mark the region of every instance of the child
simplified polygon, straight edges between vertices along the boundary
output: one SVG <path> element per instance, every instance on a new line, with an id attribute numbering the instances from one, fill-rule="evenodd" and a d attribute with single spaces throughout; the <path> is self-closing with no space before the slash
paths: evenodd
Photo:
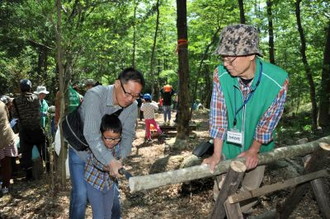
<path id="1" fill-rule="evenodd" d="M 151 100 L 152 99 L 150 94 L 149 93 L 145 93 L 147 94 L 144 94 L 143 98 L 145 102 L 143 102 L 141 107 L 141 111 L 143 111 L 145 120 L 145 129 L 146 127 L 145 134 L 145 138 L 147 142 L 151 141 L 151 137 L 150 126 L 151 124 L 156 128 L 159 135 L 163 134 L 159 126 L 156 122 L 154 118 L 154 114 L 155 110 L 158 110 L 158 106 L 157 103 Z"/>
<path id="2" fill-rule="evenodd" d="M 111 218 L 112 212 L 113 203 L 117 201 L 118 197 L 114 197 L 119 194 L 117 194 L 114 178 L 110 176 L 109 172 L 104 170 L 104 165 L 99 162 L 90 151 L 88 157 L 85 167 L 85 172 L 84 177 L 87 183 L 87 191 L 88 199 L 91 205 L 93 214 L 93 218 Z M 118 157 L 119 151 L 119 143 L 121 139 L 122 129 L 122 125 L 119 119 L 116 115 L 109 115 L 105 114 L 102 119 L 100 130 L 102 134 L 102 139 L 104 143 L 105 147 L 113 153 L 114 157 Z"/>

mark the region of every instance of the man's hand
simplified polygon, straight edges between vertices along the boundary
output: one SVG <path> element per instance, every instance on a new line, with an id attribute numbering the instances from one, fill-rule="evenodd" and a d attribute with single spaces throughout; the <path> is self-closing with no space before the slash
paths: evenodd
<path id="1" fill-rule="evenodd" d="M 259 160 L 258 155 L 261 145 L 261 143 L 255 140 L 254 140 L 252 144 L 248 150 L 243 152 L 236 157 L 245 157 L 246 159 L 245 166 L 246 164 L 247 169 L 251 169 L 255 168 L 258 164 Z"/>
<path id="2" fill-rule="evenodd" d="M 109 171 L 110 175 L 114 177 L 119 177 L 120 175 L 118 171 L 119 169 L 123 167 L 121 161 L 119 160 L 114 159 L 111 161 L 110 162 L 108 166 L 106 166 L 105 170 Z"/>
<path id="3" fill-rule="evenodd" d="M 221 161 L 222 148 L 222 144 L 223 144 L 221 139 L 219 138 L 214 138 L 214 143 L 213 141 L 214 147 L 214 151 L 212 156 L 205 159 L 204 159 L 202 164 L 206 164 L 210 167 L 211 173 L 213 173 L 217 164 Z"/>
<path id="4" fill-rule="evenodd" d="M 221 161 L 221 156 L 216 154 L 215 152 L 212 156 L 207 158 L 203 160 L 202 164 L 207 164 L 209 167 L 211 171 L 211 173 L 213 173 L 216 165 Z"/>
<path id="5" fill-rule="evenodd" d="M 255 168 L 258 164 L 259 160 L 258 155 L 258 150 L 253 150 L 255 149 L 251 148 L 248 150 L 243 152 L 237 156 L 238 158 L 243 157 L 247 158 L 246 159 L 245 164 L 247 168 L 247 170 Z"/>

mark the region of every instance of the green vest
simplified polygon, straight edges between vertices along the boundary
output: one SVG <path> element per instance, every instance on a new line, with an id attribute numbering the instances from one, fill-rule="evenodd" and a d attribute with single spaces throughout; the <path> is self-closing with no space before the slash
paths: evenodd
<path id="1" fill-rule="evenodd" d="M 68 89 L 68 113 L 72 112 L 75 109 L 80 105 L 81 100 L 82 96 L 74 89 L 73 90 L 72 86 L 69 86 Z"/>
<path id="2" fill-rule="evenodd" d="M 48 108 L 49 108 L 47 101 L 43 99 L 40 103 L 40 107 L 41 119 L 41 125 L 44 129 L 46 126 L 46 122 L 48 122 L 47 119 Z"/>
<path id="3" fill-rule="evenodd" d="M 222 65 L 218 66 L 219 77 L 222 90 L 224 95 L 227 112 L 228 130 L 234 129 L 233 127 L 235 112 L 242 106 L 243 106 L 236 116 L 236 128 L 243 133 L 244 145 L 239 145 L 227 142 L 225 138 L 222 151 L 226 159 L 230 159 L 234 158 L 242 152 L 248 150 L 253 142 L 257 125 L 259 121 L 277 96 L 284 83 L 288 76 L 288 74 L 282 69 L 272 64 L 265 62 L 258 58 L 256 58 L 256 72 L 251 86 L 255 90 L 250 98 L 243 107 L 244 98 L 239 86 L 239 77 L 232 77 Z M 260 149 L 260 152 L 266 152 L 272 150 L 274 147 L 274 142 L 272 141 L 267 144 L 263 144 Z M 257 87 L 258 80 L 260 81 Z"/>

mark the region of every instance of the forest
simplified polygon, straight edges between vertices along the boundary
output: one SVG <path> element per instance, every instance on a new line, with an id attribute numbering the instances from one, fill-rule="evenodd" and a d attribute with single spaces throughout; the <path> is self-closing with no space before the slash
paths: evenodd
<path id="1" fill-rule="evenodd" d="M 56 92 L 61 91 L 66 92 L 68 85 L 75 83 L 83 84 L 85 80 L 91 78 L 105 85 L 112 84 L 121 70 L 127 67 L 134 67 L 142 72 L 147 82 L 142 92 L 152 94 L 154 100 L 158 100 L 160 90 L 164 84 L 171 84 L 178 93 L 179 101 L 179 118 L 176 139 L 189 139 L 189 123 L 196 118 L 190 106 L 196 101 L 201 102 L 205 109 L 209 108 L 211 96 L 213 71 L 221 62 L 214 52 L 219 42 L 219 33 L 227 25 L 240 23 L 254 25 L 260 32 L 260 45 L 263 55 L 263 59 L 279 66 L 289 73 L 289 89 L 283 118 L 278 127 L 281 142 L 295 143 L 292 139 L 307 137 L 312 140 L 329 134 L 330 122 L 330 2 L 326 0 L 199 0 L 66 0 L 1 0 L 0 7 L 0 95 L 6 94 L 19 95 L 19 79 L 27 78 L 31 80 L 34 89 L 39 85 L 45 85 L 50 92 L 47 98 L 49 105 L 54 105 Z M 191 150 L 195 145 L 185 146 L 179 143 L 172 146 L 182 151 Z M 63 173 L 60 184 L 65 185 Z M 205 116 L 203 122 L 209 119 Z"/>
<path id="2" fill-rule="evenodd" d="M 0 81 L 2 85 L 0 94 L 17 93 L 19 79 L 28 78 L 36 85 L 44 85 L 51 90 L 49 101 L 53 103 L 54 95 L 60 86 L 57 50 L 61 45 L 61 66 L 63 66 L 63 82 L 66 86 L 69 82 L 82 81 L 87 78 L 92 78 L 105 84 L 111 84 L 122 69 L 131 65 L 143 72 L 147 82 L 144 92 L 153 93 L 157 99 L 160 87 L 169 82 L 177 91 L 180 83 L 187 84 L 179 89 L 189 93 L 185 99 L 190 103 L 195 99 L 199 99 L 207 107 L 209 103 L 212 81 L 212 72 L 219 63 L 218 59 L 213 53 L 219 40 L 219 33 L 224 26 L 235 23 L 253 24 L 259 29 L 261 36 L 261 46 L 265 59 L 280 66 L 288 72 L 290 77 L 290 86 L 286 108 L 287 113 L 296 113 L 308 104 L 310 112 L 310 125 L 303 128 L 310 130 L 326 125 L 329 120 L 329 64 L 330 60 L 329 23 L 329 2 L 317 0 L 307 1 L 215 1 L 201 0 L 187 1 L 186 7 L 177 7 L 175 1 L 162 0 L 154 1 L 118 1 L 114 0 L 86 1 L 1 1 L 1 36 L 0 54 L 1 56 Z M 178 48 L 179 30 L 185 27 L 177 25 L 177 15 L 184 15 L 186 19 L 186 35 L 188 55 L 184 61 L 187 65 L 182 80 L 179 76 Z M 176 1 L 179 5 L 186 1 Z M 57 12 L 57 6 L 60 10 L 60 17 Z M 60 39 L 56 36 L 60 33 Z"/>

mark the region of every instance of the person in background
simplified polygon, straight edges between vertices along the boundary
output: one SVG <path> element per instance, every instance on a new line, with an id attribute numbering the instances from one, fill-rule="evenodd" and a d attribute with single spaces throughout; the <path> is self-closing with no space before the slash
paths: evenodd
<path id="1" fill-rule="evenodd" d="M 3 195 L 8 193 L 9 191 L 10 185 L 10 181 L 12 174 L 12 158 L 17 157 L 18 153 L 17 148 L 15 142 L 15 135 L 11 127 L 10 128 L 9 117 L 9 112 L 6 105 L 3 101 L 7 101 L 3 98 L 1 98 L 0 105 L 0 158 L 1 170 L 2 182 L 3 180 L 1 191 Z"/>
<path id="2" fill-rule="evenodd" d="M 203 109 L 203 105 L 201 103 L 199 99 L 196 99 L 193 104 L 192 107 L 193 110 L 199 110 Z"/>
<path id="3" fill-rule="evenodd" d="M 163 113 L 164 112 L 163 109 L 163 99 L 161 96 L 158 101 L 159 110 L 158 111 L 159 113 Z"/>
<path id="4" fill-rule="evenodd" d="M 155 111 L 159 110 L 158 109 L 158 104 L 154 101 L 152 101 L 152 98 L 150 94 L 148 93 L 147 93 L 143 95 L 144 102 L 142 103 L 141 110 L 143 112 L 145 121 L 145 140 L 148 142 L 152 141 L 151 131 L 150 130 L 152 124 L 156 129 L 159 135 L 163 134 L 159 126 L 155 120 Z"/>
<path id="5" fill-rule="evenodd" d="M 178 95 L 179 94 L 175 93 L 173 99 L 173 110 L 177 110 L 178 108 Z"/>
<path id="6" fill-rule="evenodd" d="M 48 123 L 48 111 L 49 107 L 47 102 L 45 99 L 46 95 L 49 94 L 45 86 L 38 86 L 35 92 L 34 90 L 34 93 L 38 96 L 40 105 L 40 114 L 41 120 L 40 120 L 42 128 L 43 128 L 46 135 L 46 142 L 44 146 L 46 148 L 42 148 L 42 152 L 43 150 L 45 154 L 46 169 L 48 173 L 50 170 L 50 156 L 48 151 L 49 141 L 47 136 L 46 123 Z"/>
<path id="7" fill-rule="evenodd" d="M 164 124 L 166 125 L 170 125 L 171 115 L 171 113 L 172 97 L 175 93 L 171 85 L 167 84 L 160 90 L 161 96 L 163 99 L 163 106 L 164 120 Z"/>
<path id="8" fill-rule="evenodd" d="M 69 85 L 67 90 L 66 93 L 68 100 L 67 112 L 65 113 L 69 113 L 76 109 L 81 103 L 83 99 L 83 96 L 78 92 L 79 84 L 80 83 L 76 82 L 71 85 Z M 57 128 L 60 118 L 60 111 L 61 103 L 60 101 L 61 93 L 59 90 L 56 94 L 55 103 L 55 125 Z"/>
<path id="9" fill-rule="evenodd" d="M 20 82 L 20 86 L 21 94 L 13 100 L 13 117 L 18 119 L 19 129 L 20 147 L 22 155 L 21 164 L 26 173 L 26 180 L 33 180 L 32 168 L 33 164 L 32 157 L 32 150 L 34 145 L 36 145 L 40 154 L 42 158 L 46 164 L 46 167 L 49 167 L 49 160 L 47 156 L 46 143 L 46 137 L 43 129 L 41 125 L 40 106 L 39 100 L 37 96 L 31 92 L 32 90 L 32 84 L 30 80 L 26 79 L 22 79 Z"/>
<path id="10" fill-rule="evenodd" d="M 55 122 L 55 114 L 56 110 L 54 105 L 51 105 L 48 109 L 48 113 L 50 117 L 50 132 L 53 140 L 55 137 L 55 136 L 57 128 Z"/>
<path id="11" fill-rule="evenodd" d="M 141 122 L 143 118 L 143 112 L 141 110 L 142 103 L 143 101 L 143 97 L 139 97 L 137 100 L 138 104 L 138 117 Z"/>
<path id="12" fill-rule="evenodd" d="M 100 85 L 99 83 L 92 79 L 87 79 L 84 84 L 85 88 L 85 91 L 87 91 L 95 86 L 97 85 L 95 84 Z"/>
<path id="13" fill-rule="evenodd" d="M 212 156 L 204 159 L 203 164 L 208 164 L 212 172 L 218 163 L 222 160 L 230 159 L 238 157 L 244 157 L 247 170 L 242 182 L 241 190 L 245 191 L 255 189 L 259 187 L 264 176 L 265 166 L 263 165 L 258 166 L 258 154 L 264 152 L 270 151 L 274 149 L 274 142 L 273 138 L 275 128 L 282 115 L 288 87 L 288 74 L 282 69 L 261 59 L 262 54 L 258 47 L 259 39 L 257 29 L 253 26 L 242 24 L 238 24 L 225 27 L 220 35 L 220 42 L 218 47 L 215 52 L 221 58 L 222 62 L 215 70 L 213 78 L 213 88 L 210 109 L 210 135 L 214 140 L 214 152 Z M 214 198 L 216 198 L 220 190 L 225 176 L 222 174 L 216 178 L 214 189 Z M 251 212 L 253 205 L 257 202 L 253 201 L 242 205 L 241 208 L 242 212 L 248 214 Z"/>
<path id="14" fill-rule="evenodd" d="M 1 100 L 4 104 L 5 102 L 7 112 L 8 114 L 8 119 L 10 123 L 14 118 L 12 117 L 13 103 L 13 99 L 15 99 L 8 95 L 2 95 L 0 99 L 0 102 Z"/>
<path id="15" fill-rule="evenodd" d="M 108 172 L 106 167 L 96 159 L 92 152 L 89 149 L 87 161 L 85 167 L 85 172 L 84 177 L 87 183 L 87 193 L 88 199 L 91 205 L 93 214 L 93 218 L 112 218 L 112 210 L 115 197 L 116 192 L 115 183 L 116 179 L 111 177 Z M 119 143 L 121 139 L 122 129 L 122 124 L 117 115 L 109 115 L 107 114 L 102 117 L 100 131 L 102 135 L 102 139 L 106 150 L 110 151 L 117 160 L 120 152 Z M 120 209 L 120 205 L 116 207 Z"/>
<path id="16" fill-rule="evenodd" d="M 97 86 L 90 89 L 85 94 L 84 99 L 78 111 L 80 115 L 83 125 L 84 135 L 89 146 L 90 151 L 94 154 L 95 158 L 107 169 L 112 177 L 119 176 L 118 170 L 122 167 L 122 162 L 131 152 L 132 143 L 135 136 L 135 124 L 137 117 L 137 104 L 136 100 L 139 96 L 145 83 L 143 75 L 138 71 L 133 68 L 127 68 L 122 71 L 113 85 L 103 86 Z M 72 184 L 70 203 L 69 217 L 74 219 L 77 218 L 85 218 L 85 212 L 87 204 L 87 193 L 86 182 L 84 179 L 84 170 L 86 159 L 88 155 L 88 151 L 78 151 L 69 144 L 69 162 L 70 176 Z M 119 144 L 121 149 L 119 154 L 120 160 L 115 159 L 111 152 L 104 145 L 100 128 L 102 117 L 106 114 L 113 114 L 119 110 L 122 110 L 119 116 L 122 126 L 122 137 Z"/>
<path id="17" fill-rule="evenodd" d="M 42 127 L 45 128 L 46 126 L 46 122 L 48 113 L 48 109 L 49 107 L 47 101 L 43 98 L 45 98 L 48 93 L 49 95 L 49 90 L 48 92 L 45 86 L 38 86 L 36 91 L 33 93 L 36 94 L 38 96 L 40 104 L 40 108 L 41 122 Z"/>
<path id="18" fill-rule="evenodd" d="M 14 99 L 12 94 L 10 93 L 7 94 L 2 96 L 1 96 L 0 100 L 4 103 L 5 103 L 8 116 L 8 121 L 9 119 L 10 126 L 15 134 L 17 134 L 19 132 L 18 127 L 18 120 L 17 118 L 13 118 L 12 114 L 13 108 L 13 101 Z M 18 156 L 12 157 L 11 156 L 12 170 L 13 176 L 18 170 L 18 166 L 16 163 L 16 159 L 17 159 L 20 153 L 19 148 L 18 149 L 16 142 L 15 144 L 16 148 L 17 146 Z M 15 141 L 19 141 L 19 138 L 15 138 Z"/>

